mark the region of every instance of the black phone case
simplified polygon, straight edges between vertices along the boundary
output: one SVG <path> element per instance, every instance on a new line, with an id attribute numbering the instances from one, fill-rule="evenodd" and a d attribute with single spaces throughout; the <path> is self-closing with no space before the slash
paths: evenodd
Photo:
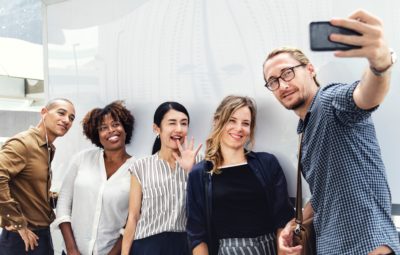
<path id="1" fill-rule="evenodd" d="M 353 30 L 341 27 L 333 26 L 329 22 L 323 21 L 318 22 L 311 22 L 309 26 L 310 34 L 310 46 L 312 51 L 328 51 L 343 50 L 347 50 L 361 48 L 360 46 L 350 45 L 341 43 L 333 42 L 329 39 L 329 35 L 333 33 L 349 35 L 361 35 L 361 34 Z"/>

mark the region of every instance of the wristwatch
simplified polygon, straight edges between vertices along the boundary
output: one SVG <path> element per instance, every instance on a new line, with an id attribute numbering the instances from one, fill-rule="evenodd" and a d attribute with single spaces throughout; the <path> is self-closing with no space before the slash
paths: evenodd
<path id="1" fill-rule="evenodd" d="M 378 70 L 375 68 L 371 66 L 370 65 L 370 69 L 374 75 L 379 76 L 383 76 L 393 65 L 397 60 L 397 55 L 395 51 L 394 53 L 394 50 L 390 48 L 389 51 L 390 49 L 391 60 L 391 64 L 389 66 L 382 70 Z"/>

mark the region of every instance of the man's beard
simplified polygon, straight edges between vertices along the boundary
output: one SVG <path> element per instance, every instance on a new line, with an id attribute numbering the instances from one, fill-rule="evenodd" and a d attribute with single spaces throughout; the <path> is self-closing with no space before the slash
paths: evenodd
<path id="1" fill-rule="evenodd" d="M 285 108 L 289 110 L 296 110 L 301 107 L 305 104 L 305 100 L 302 98 L 300 99 L 296 102 L 294 104 L 288 105 L 284 105 Z"/>

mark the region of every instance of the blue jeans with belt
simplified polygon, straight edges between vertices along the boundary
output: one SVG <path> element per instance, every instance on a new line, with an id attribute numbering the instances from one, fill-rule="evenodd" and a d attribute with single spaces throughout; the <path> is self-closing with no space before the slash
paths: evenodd
<path id="1" fill-rule="evenodd" d="M 38 244 L 33 250 L 25 251 L 25 245 L 23 240 L 18 232 L 14 232 L 3 229 L 0 235 L 0 255 L 25 255 L 23 254 L 32 255 L 54 255 L 53 245 L 49 228 L 46 228 L 38 230 L 34 230 L 32 231 L 40 238 L 37 240 Z"/>

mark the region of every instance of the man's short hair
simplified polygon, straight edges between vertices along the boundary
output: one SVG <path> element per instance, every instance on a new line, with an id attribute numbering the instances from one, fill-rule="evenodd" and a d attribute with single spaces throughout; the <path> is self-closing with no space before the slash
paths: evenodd
<path id="1" fill-rule="evenodd" d="M 287 53 L 289 54 L 296 60 L 301 64 L 307 65 L 310 61 L 308 57 L 299 49 L 294 47 L 290 47 L 284 46 L 285 47 L 280 47 L 273 50 L 269 53 L 265 61 L 264 62 L 263 67 L 264 67 L 266 62 L 270 59 L 280 54 Z M 320 85 L 315 75 L 313 78 L 317 86 L 319 87 Z M 263 78 L 266 79 L 266 77 Z"/>
<path id="2" fill-rule="evenodd" d="M 69 100 L 65 98 L 55 98 L 50 100 L 49 100 L 46 105 L 45 108 L 49 110 L 53 108 L 57 105 L 59 101 L 63 101 L 68 103 L 72 105 L 74 104 Z"/>

